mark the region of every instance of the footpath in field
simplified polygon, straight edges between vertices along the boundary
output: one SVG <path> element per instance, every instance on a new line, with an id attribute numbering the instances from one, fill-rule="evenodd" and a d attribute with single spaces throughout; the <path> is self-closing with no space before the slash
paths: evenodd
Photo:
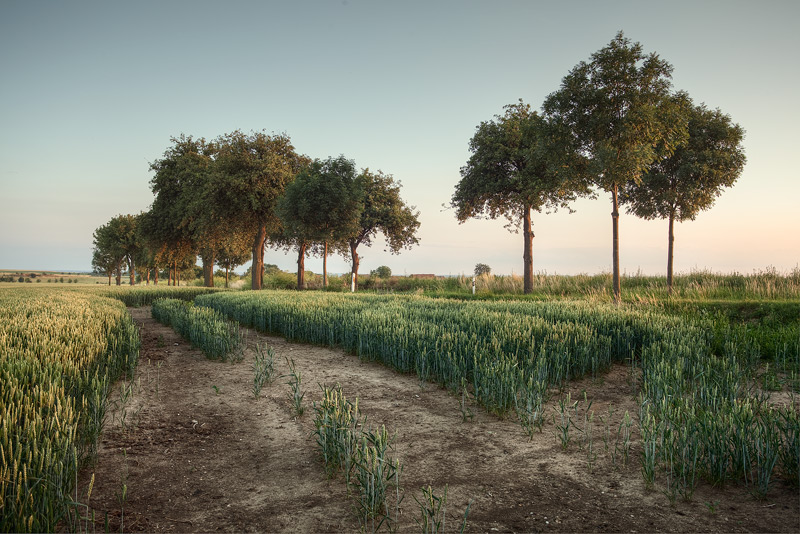
<path id="1" fill-rule="evenodd" d="M 340 384 L 349 400 L 359 399 L 359 407 L 371 427 L 383 425 L 396 436 L 393 455 L 404 465 L 400 483 L 405 493 L 398 527 L 400 531 L 418 531 L 420 487 L 430 485 L 438 495 L 448 486 L 447 531 L 457 529 L 467 505 L 471 502 L 467 531 L 599 531 L 724 532 L 747 531 L 784 532 L 800 530 L 798 493 L 779 482 L 764 502 L 755 499 L 736 483 L 716 489 L 701 484 L 691 502 L 678 501 L 673 505 L 658 489 L 646 492 L 640 471 L 636 438 L 626 447 L 618 428 L 627 410 L 635 421 L 635 407 L 627 368 L 618 365 L 600 379 L 574 382 L 566 393 L 579 402 L 576 423 L 584 427 L 584 393 L 593 403 L 593 456 L 576 430 L 565 452 L 551 420 L 530 441 L 516 422 L 497 419 L 472 404 L 473 419 L 463 422 L 460 399 L 437 387 L 337 350 L 293 343 L 249 331 L 247 344 L 266 343 L 275 349 L 278 376 L 289 372 L 284 358 L 291 358 L 301 375 L 306 411 L 300 419 L 292 416 L 287 378 L 277 378 L 253 398 L 252 350 L 240 364 L 211 361 L 172 331 L 152 320 L 149 307 L 130 309 L 143 337 L 138 375 L 132 384 L 116 384 L 97 464 L 84 473 L 83 492 L 93 471 L 96 479 L 89 503 L 101 525 L 107 511 L 110 530 L 161 532 L 237 531 L 264 532 L 350 532 L 360 530 L 342 477 L 327 480 L 314 442 L 312 401 L 321 400 L 320 385 Z M 554 414 L 559 395 L 555 395 L 547 413 Z"/>

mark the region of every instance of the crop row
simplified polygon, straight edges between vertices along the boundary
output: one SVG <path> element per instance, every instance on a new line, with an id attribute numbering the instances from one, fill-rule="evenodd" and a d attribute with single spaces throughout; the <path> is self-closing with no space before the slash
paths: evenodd
<path id="1" fill-rule="evenodd" d="M 765 492 L 776 469 L 791 482 L 797 482 L 797 466 L 800 459 L 800 426 L 795 405 L 772 408 L 768 394 L 753 387 L 760 356 L 757 346 L 728 332 L 714 331 L 710 322 L 692 321 L 640 309 L 571 302 L 499 301 L 495 302 L 457 301 L 406 295 L 395 296 L 270 292 L 266 293 L 222 293 L 197 297 L 196 303 L 216 309 L 243 324 L 293 340 L 340 347 L 365 359 L 378 360 L 403 372 L 412 372 L 456 392 L 469 385 L 478 403 L 501 416 L 515 413 L 527 430 L 541 428 L 545 418 L 544 406 L 552 387 L 581 376 L 600 374 L 614 362 L 626 362 L 641 369 L 641 429 L 652 454 L 642 459 L 655 474 L 655 464 L 666 471 L 665 483 L 676 489 L 675 477 L 685 477 L 681 492 L 687 495 L 702 475 L 713 482 L 735 479 L 751 483 L 769 466 L 769 476 L 762 473 L 759 493 Z M 745 425 L 716 425 L 714 432 L 720 445 L 714 450 L 700 446 L 709 437 L 700 430 L 701 413 L 717 414 L 721 422 L 750 405 L 754 414 Z M 675 474 L 679 462 L 671 452 L 678 443 L 694 447 L 686 473 Z M 758 452 L 768 446 L 773 453 L 766 456 Z M 742 438 L 746 448 L 742 459 Z"/>
<path id="2" fill-rule="evenodd" d="M 152 304 L 151 313 L 153 318 L 165 325 L 170 326 L 194 346 L 201 349 L 209 358 L 226 360 L 243 344 L 238 325 L 230 321 L 221 313 L 212 309 L 198 306 L 186 301 L 175 299 L 157 299 Z"/>
<path id="3" fill-rule="evenodd" d="M 139 350 L 139 333 L 122 303 L 90 292 L 52 290 L 41 291 L 25 289 L 5 289 L 0 295 L 0 458 L 0 531 L 25 532 L 54 531 L 59 522 L 69 520 L 71 497 L 78 468 L 96 452 L 96 443 L 105 419 L 106 400 L 110 384 L 123 373 L 131 373 L 137 362 Z"/>

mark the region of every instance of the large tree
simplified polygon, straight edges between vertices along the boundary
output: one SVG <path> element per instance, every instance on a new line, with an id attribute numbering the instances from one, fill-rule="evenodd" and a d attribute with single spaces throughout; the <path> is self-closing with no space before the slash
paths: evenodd
<path id="1" fill-rule="evenodd" d="M 357 290 L 359 264 L 360 260 L 357 250 L 360 245 L 370 246 L 373 240 L 379 232 L 383 235 L 391 252 L 396 255 L 403 249 L 418 244 L 416 232 L 420 224 L 418 219 L 419 213 L 414 211 L 415 207 L 406 205 L 400 196 L 400 183 L 395 182 L 392 176 L 378 171 L 374 173 L 364 168 L 356 179 L 356 187 L 360 192 L 361 206 L 359 220 L 355 230 L 346 238 L 346 245 L 337 247 L 345 254 L 349 253 L 352 263 L 352 288 Z"/>
<path id="2" fill-rule="evenodd" d="M 655 162 L 643 176 L 640 183 L 627 183 L 620 193 L 620 200 L 628 212 L 647 220 L 657 219 L 668 219 L 668 240 L 667 283 L 670 294 L 673 285 L 674 223 L 695 219 L 700 212 L 709 209 L 724 188 L 732 186 L 740 175 L 746 161 L 743 146 L 744 130 L 718 109 L 709 111 L 704 105 L 694 106 L 685 94 L 679 93 L 675 98 L 680 100 L 688 116 L 688 140 L 686 144 L 677 148 L 673 154 L 661 158 Z"/>
<path id="3" fill-rule="evenodd" d="M 461 171 L 461 178 L 450 202 L 460 223 L 470 218 L 484 216 L 494 219 L 502 215 L 509 221 L 508 228 L 514 231 L 521 225 L 523 230 L 524 292 L 529 294 L 533 288 L 533 237 L 531 212 L 565 207 L 579 195 L 589 194 L 589 188 L 582 176 L 586 165 L 575 149 L 573 139 L 565 129 L 555 122 L 548 123 L 521 100 L 515 104 L 505 106 L 505 113 L 479 125 L 469 145 L 472 155 Z"/>
<path id="4" fill-rule="evenodd" d="M 216 221 L 216 211 L 207 194 L 216 146 L 202 138 L 182 135 L 171 138 L 172 145 L 165 151 L 162 157 L 149 165 L 155 174 L 151 181 L 151 189 L 156 196 L 145 221 L 147 241 L 151 249 L 162 251 L 158 256 L 169 262 L 170 271 L 177 274 L 177 262 L 181 262 L 190 250 L 200 254 L 203 262 L 206 285 L 213 285 L 213 267 L 215 250 L 221 237 Z"/>
<path id="5" fill-rule="evenodd" d="M 593 184 L 612 195 L 612 253 L 614 298 L 617 303 L 621 299 L 619 256 L 619 190 L 629 184 L 640 182 L 642 175 L 661 157 L 668 155 L 686 140 L 687 132 L 686 118 L 670 96 L 672 66 L 654 53 L 646 55 L 639 43 L 632 43 L 620 31 L 609 45 L 593 54 L 590 62 L 581 62 L 563 78 L 560 89 L 548 96 L 543 107 L 547 117 L 561 122 L 570 128 L 582 152 L 588 159 L 588 170 Z"/>
<path id="6" fill-rule="evenodd" d="M 309 247 L 315 246 L 323 257 L 323 285 L 327 287 L 327 258 L 329 245 L 343 244 L 346 238 L 357 231 L 363 206 L 362 193 L 358 186 L 355 163 L 342 156 L 325 160 L 314 160 L 286 188 L 284 195 L 279 199 L 276 209 L 281 219 L 284 233 L 291 243 L 298 251 L 298 289 L 304 288 L 304 256 Z"/>
<path id="7" fill-rule="evenodd" d="M 267 236 L 277 232 L 280 222 L 275 211 L 275 205 L 285 188 L 308 163 L 308 158 L 296 153 L 289 137 L 285 134 L 271 135 L 261 132 L 245 134 L 239 130 L 219 137 L 216 142 L 217 154 L 213 168 L 212 187 L 217 216 L 230 222 L 235 230 L 250 231 L 252 246 L 252 289 L 261 289 L 262 283 L 264 252 Z"/>

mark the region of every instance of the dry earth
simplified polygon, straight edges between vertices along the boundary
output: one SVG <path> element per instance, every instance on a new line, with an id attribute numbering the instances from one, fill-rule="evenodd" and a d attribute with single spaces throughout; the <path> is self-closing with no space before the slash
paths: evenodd
<path id="1" fill-rule="evenodd" d="M 383 425 L 396 434 L 394 454 L 403 464 L 401 483 L 404 493 L 398 530 L 420 531 L 415 521 L 421 512 L 413 496 L 421 497 L 420 487 L 431 485 L 438 494 L 448 485 L 447 531 L 455 532 L 468 504 L 472 502 L 466 531 L 483 532 L 800 532 L 800 494 L 779 480 L 765 501 L 756 500 L 743 485 L 731 484 L 717 489 L 701 483 L 692 501 L 671 503 L 659 488 L 647 491 L 640 475 L 635 431 L 628 463 L 611 457 L 623 412 L 636 413 L 628 369 L 619 365 L 601 378 L 571 384 L 572 400 L 586 397 L 593 402 L 596 459 L 590 471 L 587 452 L 577 434 L 565 453 L 559 444 L 552 421 L 530 441 L 516 422 L 496 418 L 473 404 L 474 420 L 463 422 L 459 398 L 438 387 L 337 350 L 293 343 L 249 331 L 248 344 L 267 343 L 275 349 L 279 375 L 287 371 L 285 356 L 293 359 L 303 378 L 306 412 L 301 418 L 292 417 L 285 377 L 265 386 L 259 399 L 252 396 L 251 350 L 244 361 L 234 364 L 208 360 L 170 329 L 152 320 L 149 307 L 129 310 L 141 329 L 142 353 L 131 397 L 124 401 L 123 384 L 117 383 L 97 463 L 84 471 L 81 483 L 83 496 L 92 472 L 96 479 L 88 504 L 96 513 L 98 530 L 107 519 L 110 531 L 185 532 L 355 532 L 360 528 L 342 478 L 327 479 L 315 448 L 311 402 L 320 399 L 320 385 L 341 384 L 349 400 L 357 398 L 370 426 Z M 608 425 L 608 451 L 602 437 Z M 578 412 L 583 425 L 584 402 Z"/>

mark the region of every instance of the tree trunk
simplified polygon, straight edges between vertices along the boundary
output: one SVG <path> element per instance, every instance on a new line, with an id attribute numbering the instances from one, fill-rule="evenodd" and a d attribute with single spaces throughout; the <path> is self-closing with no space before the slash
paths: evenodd
<path id="1" fill-rule="evenodd" d="M 229 278 L 229 269 L 230 268 L 226 267 L 225 274 L 225 288 L 228 288 Z"/>
<path id="2" fill-rule="evenodd" d="M 253 254 L 253 258 L 251 270 L 251 276 L 252 282 L 250 287 L 254 290 L 258 290 L 262 289 L 264 257 L 264 246 L 266 239 L 266 225 L 260 225 L 254 240 L 252 254 Z"/>
<path id="3" fill-rule="evenodd" d="M 327 273 L 327 266 L 328 246 L 328 242 L 326 241 L 324 242 L 323 263 L 323 288 L 327 288 L 328 284 Z"/>
<path id="4" fill-rule="evenodd" d="M 110 271 L 106 274 L 108 274 L 108 285 L 111 286 L 112 284 L 112 277 L 113 271 Z"/>
<path id="5" fill-rule="evenodd" d="M 357 252 L 357 244 L 351 241 L 350 245 L 352 261 L 352 265 L 351 274 L 352 278 L 351 287 L 353 291 L 357 291 L 358 287 L 358 276 L 359 258 Z"/>
<path id="6" fill-rule="evenodd" d="M 214 287 L 213 271 L 214 263 L 214 256 L 208 258 L 204 256 L 200 256 L 203 264 L 204 282 L 205 287 Z"/>
<path id="7" fill-rule="evenodd" d="M 531 213 L 531 207 L 526 205 L 524 208 L 523 219 L 524 251 L 523 257 L 524 265 L 524 293 L 527 294 L 531 293 L 533 289 L 533 241 L 534 235 L 532 230 Z"/>
<path id="8" fill-rule="evenodd" d="M 621 288 L 620 279 L 619 256 L 619 231 L 618 188 L 615 183 L 612 190 L 612 256 L 613 284 L 614 300 L 615 304 L 619 305 L 621 301 Z"/>
<path id="9" fill-rule="evenodd" d="M 180 272 L 178 268 L 177 261 L 175 263 L 175 285 L 178 286 L 180 285 Z"/>
<path id="10" fill-rule="evenodd" d="M 121 286 L 121 264 L 118 264 L 116 268 L 116 284 L 117 286 Z"/>
<path id="11" fill-rule="evenodd" d="M 158 280 L 159 270 L 157 266 L 154 270 L 154 285 L 156 285 L 158 284 Z"/>
<path id="12" fill-rule="evenodd" d="M 129 274 L 130 278 L 129 283 L 130 286 L 135 286 L 135 263 L 133 259 L 131 259 L 133 258 L 129 259 Z"/>
<path id="13" fill-rule="evenodd" d="M 671 212 L 669 219 L 668 242 L 668 251 L 667 274 L 667 280 L 668 294 L 672 296 L 673 288 L 673 266 L 674 244 L 674 214 Z"/>
<path id="14" fill-rule="evenodd" d="M 150 268 L 147 268 L 146 271 L 146 285 L 149 286 L 150 280 Z"/>
<path id="15" fill-rule="evenodd" d="M 303 290 L 305 285 L 304 280 L 304 262 L 305 252 L 307 247 L 307 243 L 303 242 L 298 247 L 298 258 L 297 262 L 298 266 L 297 275 L 297 290 Z"/>

